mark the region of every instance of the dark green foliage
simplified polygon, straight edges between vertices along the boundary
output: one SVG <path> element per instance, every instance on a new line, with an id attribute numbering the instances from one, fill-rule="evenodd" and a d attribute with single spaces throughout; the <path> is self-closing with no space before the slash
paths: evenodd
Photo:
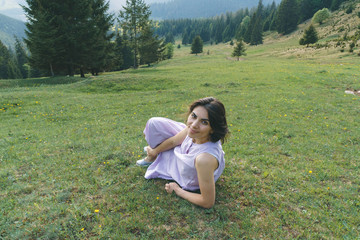
<path id="1" fill-rule="evenodd" d="M 275 20 L 276 12 L 277 8 L 275 2 L 273 2 L 273 3 L 269 9 L 265 12 L 268 12 L 268 14 L 264 22 L 263 31 L 272 31 L 276 29 L 275 26 Z"/>
<path id="2" fill-rule="evenodd" d="M 312 18 L 315 13 L 319 10 L 323 8 L 330 8 L 331 2 L 332 1 L 326 0 L 301 0 L 299 5 L 300 17 L 299 22 L 305 21 L 306 20 Z"/>
<path id="3" fill-rule="evenodd" d="M 147 64 L 150 66 L 151 63 L 157 62 L 160 58 L 164 50 L 162 46 L 162 40 L 157 39 L 157 36 L 153 37 L 153 30 L 152 30 L 150 25 L 148 25 L 142 29 L 141 34 L 139 38 L 139 46 L 140 64 Z"/>
<path id="4" fill-rule="evenodd" d="M 115 71 L 122 70 L 122 67 L 124 63 L 123 50 L 125 44 L 120 34 L 118 33 L 117 32 L 115 41 L 112 47 L 113 47 L 111 62 L 111 70 Z M 131 64 L 130 65 L 131 67 Z"/>
<path id="5" fill-rule="evenodd" d="M 203 42 L 200 36 L 196 36 L 193 41 L 192 43 L 191 50 L 191 54 L 195 54 L 197 55 L 198 53 L 202 53 L 203 51 Z"/>
<path id="6" fill-rule="evenodd" d="M 355 8 L 356 7 L 352 4 L 350 4 L 347 8 L 345 12 L 348 14 L 351 14 Z"/>
<path id="7" fill-rule="evenodd" d="M 356 44 L 354 41 L 352 41 L 349 46 L 349 51 L 351 54 L 354 50 L 354 46 L 355 48 Z"/>
<path id="8" fill-rule="evenodd" d="M 254 8 L 258 2 L 257 0 L 195 0 L 173 0 L 169 1 L 155 1 L 158 2 L 150 5 L 151 11 L 153 12 L 152 17 L 159 19 L 191 19 L 208 18 L 221 15 L 228 12 L 232 12 L 236 11 L 240 9 L 250 8 Z M 264 0 L 263 2 L 266 4 L 270 4 L 273 2 L 280 3 L 282 0 Z"/>
<path id="9" fill-rule="evenodd" d="M 204 40 L 202 41 L 207 42 L 211 40 L 211 33 L 209 28 L 202 28 L 200 31 L 200 37 Z"/>
<path id="10" fill-rule="evenodd" d="M 331 11 L 335 11 L 335 10 L 339 9 L 340 5 L 347 0 L 332 0 L 332 2 L 330 8 Z"/>
<path id="11" fill-rule="evenodd" d="M 123 35 L 117 34 L 115 42 L 116 43 L 114 55 L 115 57 L 115 62 L 113 63 L 114 67 L 114 70 L 123 70 L 128 69 L 132 66 L 133 66 L 134 61 L 133 57 L 134 57 L 133 51 L 128 40 L 128 39 L 127 35 Z"/>
<path id="12" fill-rule="evenodd" d="M 306 29 L 302 38 L 300 39 L 299 44 L 302 45 L 307 45 L 315 43 L 318 41 L 318 35 L 316 30 L 314 26 L 311 24 L 308 29 Z"/>
<path id="13" fill-rule="evenodd" d="M 256 14 L 255 12 L 252 16 L 246 31 L 244 35 L 243 36 L 244 42 L 249 43 L 250 43 L 251 39 L 252 32 L 254 28 L 256 21 L 257 19 Z"/>
<path id="14" fill-rule="evenodd" d="M 165 38 L 164 43 L 170 43 L 175 44 L 175 40 L 173 35 L 171 32 L 167 34 Z"/>
<path id="15" fill-rule="evenodd" d="M 165 49 L 164 50 L 162 59 L 171 59 L 173 57 L 174 51 L 174 45 L 172 43 L 168 43 L 165 45 Z M 179 43 L 178 48 L 180 48 L 181 47 Z"/>
<path id="16" fill-rule="evenodd" d="M 223 33 L 225 30 L 226 25 L 225 24 L 225 20 L 224 16 L 221 16 L 214 24 L 213 32 L 212 37 L 215 41 L 216 45 L 217 44 L 223 41 Z"/>
<path id="17" fill-rule="evenodd" d="M 180 19 L 166 20 L 159 22 L 159 27 L 154 31 L 160 36 L 165 36 L 170 32 L 175 36 L 182 35 L 182 44 L 191 44 L 193 39 L 196 35 L 200 35 L 204 42 L 217 43 L 229 41 L 234 38 L 238 40 L 242 38 L 245 42 L 250 43 L 253 37 L 253 44 L 261 44 L 261 31 L 272 31 L 276 30 L 282 34 L 287 34 L 296 29 L 297 24 L 312 17 L 316 11 L 325 8 L 329 8 L 336 1 L 342 2 L 345 0 L 283 0 L 278 7 L 275 0 L 271 5 L 263 6 L 260 0 L 257 8 L 250 9 L 241 9 L 235 12 L 220 15 L 220 16 L 204 19 Z M 261 11 L 261 21 L 257 21 L 257 16 Z M 263 26 L 262 30 L 258 29 L 259 26 Z M 210 33 L 210 39 L 207 38 Z M 254 30 L 255 24 L 257 28 Z"/>
<path id="18" fill-rule="evenodd" d="M 263 43 L 263 23 L 264 7 L 262 4 L 262 0 L 260 0 L 258 6 L 256 13 L 256 18 L 251 34 L 250 44 L 253 45 L 258 45 Z"/>
<path id="19" fill-rule="evenodd" d="M 237 38 L 239 39 L 243 37 L 243 38 L 246 43 L 250 43 L 251 45 L 255 45 L 262 44 L 263 42 L 263 29 L 264 23 L 263 25 L 265 13 L 264 11 L 264 7 L 261 0 L 260 0 L 257 8 L 256 12 L 252 14 L 252 16 L 248 26 L 247 27 L 245 32 L 242 36 L 238 31 L 238 35 Z"/>
<path id="20" fill-rule="evenodd" d="M 246 55 L 245 51 L 246 51 L 244 43 L 241 38 L 236 44 L 236 45 L 232 54 L 233 57 L 237 57 L 237 60 L 239 60 L 239 57 L 243 55 Z"/>
<path id="21" fill-rule="evenodd" d="M 231 26 L 226 26 L 224 31 L 222 35 L 223 42 L 227 42 L 231 40 L 230 27 Z"/>
<path id="22" fill-rule="evenodd" d="M 12 54 L 0 40 L 0 79 L 11 79 L 22 78 L 21 72 L 20 71 L 16 63 L 16 61 Z"/>
<path id="23" fill-rule="evenodd" d="M 275 26 L 275 19 L 277 7 L 276 3 L 274 2 L 270 5 L 264 6 L 260 0 L 257 8 L 250 9 L 241 9 L 235 12 L 223 14 L 219 16 L 206 19 L 180 19 L 166 20 L 159 22 L 158 27 L 155 31 L 157 35 L 165 37 L 170 31 L 175 36 L 182 35 L 182 44 L 191 44 L 195 36 L 200 35 L 200 36 L 204 42 L 217 43 L 231 41 L 229 40 L 236 38 L 238 41 L 240 38 L 244 38 L 249 42 L 251 41 L 252 27 L 249 31 L 250 20 L 254 13 L 261 16 L 261 22 L 256 26 L 261 26 L 262 30 L 257 30 L 258 33 L 266 29 L 264 27 L 265 18 L 267 21 L 267 25 L 266 30 L 274 30 Z M 252 23 L 254 26 L 257 20 L 255 18 Z M 248 37 L 244 37 L 248 30 Z M 265 1 L 269 3 L 271 1 Z"/>
<path id="24" fill-rule="evenodd" d="M 278 9 L 276 20 L 276 24 L 278 33 L 285 34 L 287 34 L 295 30 L 297 26 L 299 17 L 298 16 L 298 4 L 297 0 L 283 0 L 280 5 Z"/>
<path id="25" fill-rule="evenodd" d="M 89 43 L 87 43 L 88 53 L 91 57 L 86 65 L 89 67 L 92 73 L 97 75 L 100 70 L 105 70 L 109 64 L 108 59 L 111 49 L 110 40 L 115 36 L 112 34 L 107 34 L 112 25 L 113 21 L 113 16 L 107 13 L 109 7 L 109 3 L 105 3 L 105 0 L 92 0 L 92 11 L 91 15 L 92 19 L 90 26 L 87 28 L 92 29 Z"/>
<path id="26" fill-rule="evenodd" d="M 187 45 L 189 40 L 189 37 L 187 31 L 185 31 L 182 38 L 182 43 L 183 45 Z"/>
<path id="27" fill-rule="evenodd" d="M 53 75 L 56 73 L 61 74 L 65 74 L 73 76 L 79 69 L 83 76 L 84 70 L 89 69 L 95 74 L 99 71 L 105 68 L 106 61 L 108 52 L 110 48 L 110 38 L 113 37 L 107 33 L 112 23 L 112 16 L 106 13 L 110 5 L 103 0 L 83 0 L 73 1 L 67 0 L 63 1 L 49 0 L 27 0 L 28 7 L 23 7 L 26 14 L 29 20 L 27 24 L 27 39 L 25 40 L 30 52 L 30 65 L 40 69 L 46 70 Z"/>
<path id="28" fill-rule="evenodd" d="M 27 64 L 28 62 L 27 55 L 24 48 L 22 44 L 18 38 L 14 38 L 16 39 L 15 46 L 15 48 L 16 60 L 19 71 L 20 70 L 22 78 L 27 78 L 29 74 L 29 67 Z"/>
<path id="29" fill-rule="evenodd" d="M 129 41 L 133 50 L 133 55 L 134 62 L 133 67 L 136 68 L 138 67 L 138 50 L 139 46 L 138 42 L 140 37 L 140 30 L 144 28 L 149 25 L 149 18 L 151 13 L 149 9 L 149 6 L 145 4 L 144 0 L 126 0 L 126 6 L 123 6 L 123 10 L 120 11 L 120 23 L 125 33 L 130 37 Z"/>
<path id="30" fill-rule="evenodd" d="M 240 23 L 237 29 L 236 35 L 236 39 L 238 40 L 242 39 L 247 31 L 248 28 L 250 23 L 250 18 L 251 17 L 247 16 L 243 18 L 241 24 Z"/>
<path id="31" fill-rule="evenodd" d="M 263 43 L 263 26 L 262 22 L 260 18 L 257 18 L 252 32 L 250 44 L 253 45 L 258 45 Z"/>

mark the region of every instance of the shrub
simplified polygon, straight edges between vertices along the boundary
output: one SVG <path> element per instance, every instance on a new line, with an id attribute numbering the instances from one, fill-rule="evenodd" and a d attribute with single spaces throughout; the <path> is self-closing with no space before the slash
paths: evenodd
<path id="1" fill-rule="evenodd" d="M 354 51 L 355 43 L 356 42 L 350 42 L 352 43 L 348 46 L 350 47 L 349 52 L 352 53 Z"/>
<path id="2" fill-rule="evenodd" d="M 345 12 L 348 14 L 351 14 L 352 13 L 354 9 L 354 5 L 351 4 L 346 10 Z"/>
<path id="3" fill-rule="evenodd" d="M 312 20 L 313 23 L 319 23 L 321 25 L 324 21 L 330 17 L 330 12 L 327 8 L 323 8 L 323 9 L 316 12 L 313 17 Z"/>

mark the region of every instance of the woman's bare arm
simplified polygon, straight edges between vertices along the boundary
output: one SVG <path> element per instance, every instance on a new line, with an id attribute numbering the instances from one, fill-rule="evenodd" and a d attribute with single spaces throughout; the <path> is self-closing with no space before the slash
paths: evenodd
<path id="1" fill-rule="evenodd" d="M 153 149 L 152 148 L 148 146 L 147 149 L 147 153 L 150 158 L 150 160 L 155 160 L 156 156 L 160 153 L 166 151 L 175 147 L 181 144 L 184 140 L 187 135 L 188 129 L 187 127 L 181 131 L 174 136 L 169 138 Z"/>
<path id="2" fill-rule="evenodd" d="M 178 184 L 174 183 L 165 184 L 165 188 L 168 193 L 172 193 L 174 191 L 179 196 L 187 200 L 192 203 L 205 208 L 210 208 L 214 205 L 215 201 L 215 189 L 214 172 L 218 166 L 218 162 L 216 158 L 212 155 L 207 153 L 204 153 L 199 155 L 196 159 L 195 166 L 197 171 L 199 184 L 200 188 L 200 194 L 189 192 L 182 189 Z"/>

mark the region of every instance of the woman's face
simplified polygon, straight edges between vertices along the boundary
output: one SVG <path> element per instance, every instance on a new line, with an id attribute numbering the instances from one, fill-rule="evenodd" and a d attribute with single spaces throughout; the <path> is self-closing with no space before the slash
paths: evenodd
<path id="1" fill-rule="evenodd" d="M 209 122 L 208 113 L 206 109 L 202 106 L 196 106 L 190 114 L 187 120 L 187 127 L 189 128 L 188 132 L 188 136 L 194 139 L 195 143 L 200 144 L 210 141 L 210 134 L 212 133 L 212 129 Z"/>

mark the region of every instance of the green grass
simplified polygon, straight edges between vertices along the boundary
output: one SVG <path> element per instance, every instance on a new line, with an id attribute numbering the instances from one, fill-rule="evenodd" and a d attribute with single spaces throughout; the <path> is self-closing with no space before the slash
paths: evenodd
<path id="1" fill-rule="evenodd" d="M 149 67 L 85 78 L 52 78 L 21 80 L 0 80 L 0 239 L 253 239 L 354 239 L 360 236 L 359 164 L 360 124 L 359 97 L 345 94 L 345 88 L 360 89 L 360 77 L 359 56 L 346 54 L 326 59 L 324 53 L 309 57 L 284 54 L 290 48 L 298 48 L 291 39 L 249 48 L 243 61 L 227 60 L 231 53 L 231 46 L 222 44 L 204 47 L 205 55 L 191 56 L 189 46 L 176 50 L 174 59 Z M 168 195 L 164 189 L 165 180 L 144 180 L 145 170 L 135 166 L 135 161 L 144 155 L 142 150 L 145 145 L 142 132 L 148 117 L 161 116 L 182 121 L 188 105 L 194 100 L 206 96 L 215 96 L 225 103 L 231 135 L 224 147 L 226 154 L 226 169 L 216 185 L 217 193 L 215 206 L 210 211 L 197 207 L 174 195 Z"/>

